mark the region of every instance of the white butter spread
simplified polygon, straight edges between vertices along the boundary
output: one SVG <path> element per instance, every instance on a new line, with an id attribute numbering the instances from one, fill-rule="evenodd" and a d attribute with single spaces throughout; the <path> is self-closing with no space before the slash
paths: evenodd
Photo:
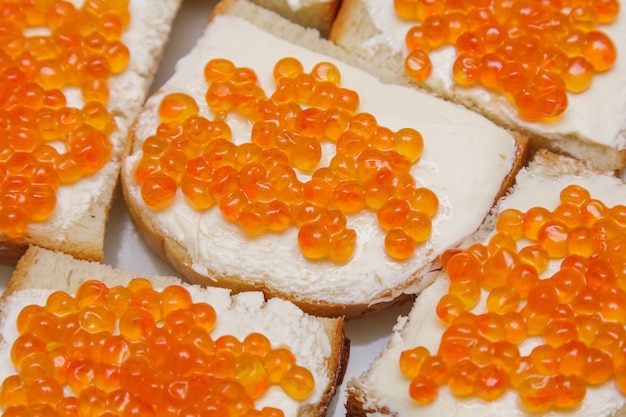
<path id="1" fill-rule="evenodd" d="M 269 95 L 275 89 L 271 69 L 280 58 L 291 56 L 298 58 L 307 72 L 318 62 L 331 60 L 340 68 L 343 87 L 355 90 L 360 96 L 360 111 L 372 113 L 380 124 L 395 130 L 404 127 L 413 127 L 422 133 L 425 142 L 423 157 L 410 171 L 420 185 L 424 185 L 436 192 L 440 200 L 440 211 L 434 220 L 432 237 L 405 262 L 396 262 L 387 257 L 384 248 L 384 236 L 372 211 L 348 217 L 348 227 L 357 230 L 357 247 L 353 259 L 342 266 L 328 261 L 309 261 L 300 253 L 297 242 L 297 228 L 291 228 L 282 234 L 270 233 L 253 238 L 244 234 L 238 226 L 223 219 L 217 207 L 201 213 L 190 207 L 179 192 L 174 203 L 164 210 L 152 211 L 142 203 L 138 185 L 131 186 L 128 191 L 144 210 L 168 236 L 178 241 L 191 254 L 194 271 L 204 275 L 209 270 L 217 274 L 235 275 L 271 288 L 291 291 L 295 296 L 341 304 L 367 301 L 372 304 L 395 298 L 399 295 L 395 287 L 404 285 L 410 277 L 428 272 L 428 264 L 444 249 L 458 242 L 475 230 L 491 207 L 503 179 L 511 168 L 516 151 L 515 141 L 509 133 L 476 114 L 408 88 L 384 84 L 368 73 L 276 37 L 239 18 L 231 16 L 216 16 L 193 50 L 177 64 L 177 71 L 147 103 L 146 110 L 141 113 L 136 122 L 136 138 L 140 141 L 153 134 L 159 121 L 156 109 L 163 96 L 170 92 L 184 92 L 195 97 L 203 116 L 213 119 L 204 98 L 207 86 L 203 76 L 203 67 L 212 58 L 228 58 L 238 66 L 251 68 L 257 73 L 260 84 Z M 250 141 L 250 124 L 231 123 L 235 144 Z M 137 151 L 125 161 L 123 168 L 131 178 L 142 151 Z M 429 282 L 417 279 L 415 284 L 405 291 L 417 292 Z"/>
<path id="2" fill-rule="evenodd" d="M 626 123 L 624 117 L 626 106 L 626 49 L 623 42 L 626 37 L 626 12 L 621 11 L 614 22 L 608 25 L 602 25 L 597 28 L 612 38 L 617 49 L 617 59 L 612 69 L 604 73 L 596 74 L 589 88 L 580 94 L 568 94 L 569 106 L 557 121 L 533 123 L 520 119 L 514 107 L 505 97 L 480 87 L 462 87 L 455 83 L 452 77 L 452 68 L 456 55 L 453 47 L 449 46 L 428 53 L 432 61 L 433 73 L 424 83 L 441 91 L 453 91 L 455 95 L 467 98 L 480 107 L 513 125 L 518 125 L 530 132 L 548 137 L 560 135 L 572 135 L 590 143 L 595 143 L 620 150 L 626 148 Z M 359 0 L 366 6 L 370 20 L 379 32 L 364 43 L 361 52 L 375 51 L 380 46 L 405 56 L 407 52 L 404 40 L 408 30 L 415 22 L 404 21 L 397 16 L 391 0 Z"/>
<path id="3" fill-rule="evenodd" d="M 435 310 L 440 298 L 448 291 L 448 280 L 446 274 L 440 273 L 432 285 L 420 294 L 407 319 L 400 319 L 384 352 L 362 379 L 349 382 L 365 391 L 376 392 L 377 400 L 370 400 L 364 408 L 377 409 L 388 407 L 391 414 L 403 415 L 464 417 L 478 416 L 485 417 L 527 417 L 534 414 L 525 412 L 520 406 L 517 391 L 510 389 L 501 397 L 493 401 L 484 401 L 472 396 L 461 398 L 454 395 L 446 385 L 440 387 L 438 397 L 433 403 L 418 406 L 412 403 L 408 394 L 409 379 L 400 374 L 399 357 L 402 351 L 418 346 L 425 346 L 433 355 L 437 352 L 441 336 L 446 329 L 437 316 Z M 549 179 L 530 170 L 523 170 L 518 177 L 514 192 L 501 201 L 498 206 L 498 212 L 508 208 L 514 208 L 523 211 L 535 206 L 541 206 L 553 210 L 559 203 L 559 192 L 569 184 L 577 184 L 588 189 L 592 198 L 601 200 L 609 207 L 624 203 L 626 199 L 626 187 L 619 179 L 608 176 L 580 177 L 573 175 L 564 175 Z M 626 399 L 612 381 L 594 387 L 588 386 L 586 397 L 574 413 L 578 417 L 615 416 L 616 412 L 626 405 Z M 532 336 L 520 345 L 520 353 L 525 356 L 542 340 Z M 541 417 L 572 416 L 572 411 L 552 411 L 541 413 Z M 557 270 L 560 260 L 554 260 L 541 277 L 548 277 Z M 472 311 L 479 313 L 486 311 L 485 296 Z"/>

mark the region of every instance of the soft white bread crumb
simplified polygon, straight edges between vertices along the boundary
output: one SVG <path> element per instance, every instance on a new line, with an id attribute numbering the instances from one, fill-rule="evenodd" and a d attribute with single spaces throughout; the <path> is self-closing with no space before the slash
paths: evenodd
<path id="1" fill-rule="evenodd" d="M 423 345 L 434 355 L 437 351 L 440 339 L 445 327 L 436 315 L 435 309 L 440 298 L 448 291 L 449 280 L 446 272 L 441 272 L 433 284 L 418 296 L 409 314 L 399 318 L 388 343 L 363 374 L 347 381 L 347 415 L 352 417 L 404 415 L 411 413 L 424 417 L 455 416 L 499 417 L 504 415 L 514 417 L 543 416 L 558 417 L 614 417 L 626 415 L 626 398 L 617 389 L 613 380 L 598 386 L 588 386 L 585 400 L 574 410 L 553 410 L 534 414 L 526 412 L 521 408 L 516 390 L 509 390 L 501 397 L 493 401 L 482 401 L 473 396 L 458 398 L 445 385 L 440 388 L 437 399 L 432 403 L 419 406 L 411 402 L 408 392 L 410 379 L 401 374 L 399 368 L 400 353 L 404 350 Z M 484 244 L 494 232 L 496 216 L 505 208 L 517 208 L 523 212 L 534 206 L 541 206 L 553 210 L 559 203 L 559 193 L 566 185 L 577 184 L 586 188 L 594 199 L 602 201 L 609 207 L 624 203 L 626 199 L 626 185 L 609 172 L 599 170 L 586 163 L 543 150 L 539 150 L 527 167 L 521 170 L 517 177 L 516 184 L 508 195 L 502 198 L 479 230 L 459 246 L 465 248 L 476 242 Z M 532 337 L 520 345 L 520 352 L 525 355 L 539 342 Z M 559 259 L 547 269 L 553 272 L 558 269 Z M 542 277 L 548 277 L 552 272 L 545 272 Z"/>
<path id="2" fill-rule="evenodd" d="M 512 135 L 480 116 L 461 107 L 408 88 L 386 84 L 357 66 L 348 66 L 343 59 L 350 61 L 357 59 L 319 36 L 316 31 L 303 28 L 247 1 L 223 1 L 216 6 L 212 20 L 192 51 L 178 62 L 176 73 L 150 98 L 133 126 L 134 141 L 122 166 L 122 183 L 124 195 L 131 214 L 146 241 L 158 255 L 169 262 L 190 282 L 227 287 L 237 291 L 256 289 L 269 295 L 289 299 L 308 312 L 320 315 L 357 317 L 403 301 L 427 285 L 431 264 L 442 250 L 475 231 L 495 200 L 511 183 L 514 174 L 525 161 L 527 148 L 524 138 Z M 384 234 L 371 210 L 349 217 L 349 227 L 356 229 L 358 242 L 354 257 L 345 264 L 305 259 L 297 245 L 297 227 L 292 227 L 281 233 L 267 233 L 252 238 L 223 218 L 216 206 L 204 211 L 193 210 L 179 191 L 172 205 L 160 210 L 152 210 L 143 201 L 133 170 L 141 157 L 143 140 L 153 134 L 159 120 L 156 110 L 164 95 L 174 91 L 187 93 L 194 97 L 202 115 L 210 120 L 213 116 L 204 99 L 207 86 L 202 74 L 204 66 L 211 58 L 228 58 L 236 64 L 256 71 L 262 86 L 269 95 L 274 87 L 271 74 L 274 63 L 285 56 L 296 56 L 309 71 L 317 62 L 330 60 L 339 66 L 343 85 L 360 93 L 361 111 L 374 113 L 380 124 L 395 129 L 410 126 L 422 132 L 425 138 L 424 155 L 411 171 L 418 183 L 434 190 L 439 196 L 441 209 L 431 239 L 420 246 L 413 257 L 403 262 L 392 261 L 384 251 Z M 242 123 L 235 114 L 231 120 L 234 144 L 250 141 L 248 122 Z M 388 102 L 413 103 L 390 108 Z M 327 155 L 319 166 L 325 166 L 331 157 Z M 333 154 L 335 147 L 330 143 L 328 154 Z"/>
<path id="3" fill-rule="evenodd" d="M 545 148 L 557 153 L 569 155 L 584 161 L 588 160 L 601 169 L 618 170 L 626 167 L 626 54 L 622 40 L 626 35 L 626 12 L 621 9 L 615 23 L 597 28 L 611 36 L 618 51 L 614 67 L 606 73 L 596 74 L 589 90 L 579 94 L 569 94 L 569 107 L 558 120 L 542 123 L 523 122 L 507 99 L 479 87 L 462 87 L 452 81 L 451 70 L 455 55 L 453 47 L 446 47 L 430 52 L 434 72 L 423 82 L 417 82 L 410 79 L 404 71 L 404 58 L 407 52 L 404 40 L 407 30 L 415 23 L 403 21 L 396 16 L 392 1 L 366 0 L 343 0 L 328 38 L 351 53 L 367 59 L 369 66 L 388 70 L 396 75 L 394 82 L 413 86 L 453 102 L 461 104 L 484 115 L 500 125 L 528 136 L 534 149 Z"/>
<path id="4" fill-rule="evenodd" d="M 175 277 L 144 275 L 113 268 L 103 264 L 74 259 L 68 255 L 31 246 L 20 260 L 0 300 L 0 381 L 15 372 L 9 356 L 10 346 L 17 335 L 15 320 L 21 308 L 29 304 L 43 304 L 50 293 L 59 290 L 73 294 L 84 281 L 95 279 L 102 281 L 110 288 L 117 285 L 126 285 L 131 279 L 139 276 L 150 280 L 157 291 L 169 285 L 182 285 L 190 291 L 194 302 L 207 302 L 213 306 L 217 315 L 216 328 L 210 333 L 214 340 L 225 333 L 242 339 L 251 332 L 261 332 L 269 338 L 273 347 L 286 346 L 294 353 L 299 364 L 308 368 L 315 375 L 316 384 L 313 392 L 307 399 L 299 403 L 290 400 L 278 389 L 268 392 L 265 405 L 282 408 L 286 416 L 313 417 L 322 417 L 343 376 L 349 352 L 349 341 L 344 335 L 344 319 L 319 318 L 304 313 L 293 304 L 280 299 L 270 299 L 266 301 L 261 292 L 250 292 L 233 295 L 227 290 L 219 288 L 192 286 Z"/>
<path id="5" fill-rule="evenodd" d="M 338 9 L 342 0 L 251 0 L 252 2 L 276 12 L 280 15 L 294 22 L 303 26 L 313 28 L 318 30 L 322 36 L 327 37 L 331 28 Z"/>
<path id="6" fill-rule="evenodd" d="M 129 5 L 131 19 L 128 27 L 122 37 L 122 41 L 129 48 L 131 59 L 126 69 L 109 80 L 110 98 L 107 106 L 117 124 L 117 130 L 109 137 L 114 150 L 110 160 L 100 171 L 71 185 L 61 186 L 57 193 L 57 206 L 52 216 L 43 222 L 34 222 L 29 225 L 25 236 L 13 239 L 3 236 L 0 232 L 0 262 L 14 264 L 30 243 L 71 254 L 78 258 L 99 261 L 103 260 L 103 251 L 105 226 L 114 190 L 117 184 L 121 157 L 124 149 L 130 125 L 143 104 L 155 73 L 165 44 L 168 39 L 172 23 L 182 0 L 130 0 Z M 68 104 L 82 108 L 82 103 L 68 100 Z"/>

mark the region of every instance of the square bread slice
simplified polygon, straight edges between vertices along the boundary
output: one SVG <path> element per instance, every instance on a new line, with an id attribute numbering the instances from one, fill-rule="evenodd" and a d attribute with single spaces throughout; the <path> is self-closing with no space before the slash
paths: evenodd
<path id="1" fill-rule="evenodd" d="M 424 416 L 591 416 L 606 417 L 623 415 L 626 402 L 623 380 L 624 368 L 623 338 L 616 336 L 614 349 L 610 347 L 608 329 L 617 329 L 616 335 L 624 333 L 624 303 L 607 306 L 624 295 L 623 245 L 625 232 L 626 185 L 609 172 L 600 171 L 589 164 L 541 150 L 519 174 L 512 190 L 498 202 L 493 212 L 478 232 L 460 246 L 431 286 L 419 295 L 408 315 L 399 318 L 388 343 L 364 373 L 347 381 L 347 416 L 417 415 Z M 517 257 L 527 260 L 500 270 L 517 272 L 504 273 L 505 292 L 513 294 L 509 308 L 502 309 L 494 290 L 482 285 L 475 305 L 460 309 L 447 319 L 445 296 L 458 293 L 451 282 L 488 280 L 489 261 L 477 263 L 483 272 L 470 276 L 471 266 L 464 270 L 467 278 L 462 278 L 464 260 L 481 253 L 480 248 L 494 248 L 508 239 L 501 238 L 505 229 L 518 248 L 509 250 L 512 260 Z M 433 399 L 420 403 L 409 396 L 409 387 L 423 369 L 434 369 L 421 360 L 424 347 L 429 355 L 445 357 L 446 374 Z M 497 336 L 471 324 L 472 316 L 477 322 L 493 316 L 507 335 Z M 565 254 L 563 237 L 547 238 L 554 225 L 568 221 L 569 249 Z M 597 271 L 611 269 L 603 288 L 592 283 Z M 584 230 L 592 230 L 596 243 L 575 238 Z M 542 253 L 535 265 L 523 253 Z M 601 238 L 599 230 L 611 230 L 612 240 Z M 575 290 L 567 296 L 562 283 L 568 281 Z M 582 299 L 594 300 L 590 294 L 606 299 L 606 303 L 597 298 L 583 308 Z M 621 252 L 621 262 L 612 256 L 612 264 L 607 261 L 609 253 Z M 539 229 L 540 240 L 532 239 L 533 222 Z M 564 331 L 567 323 L 575 323 L 575 332 Z M 567 280 L 573 270 L 583 278 Z M 572 359 L 581 361 L 581 367 L 571 366 Z M 596 326 L 585 326 L 591 317 Z M 546 310 L 536 314 L 538 304 Z M 401 372 L 400 357 L 406 358 Z M 528 277 L 525 285 L 518 277 Z M 572 352 L 581 345 L 578 355 Z M 459 369 L 470 369 L 465 375 Z M 519 237 L 521 228 L 527 231 Z M 546 360 L 542 368 L 540 357 Z"/>
<path id="2" fill-rule="evenodd" d="M 308 312 L 316 315 L 357 317 L 403 301 L 429 284 L 428 274 L 440 253 L 475 231 L 491 208 L 496 198 L 506 190 L 527 156 L 527 140 L 497 126 L 480 115 L 413 89 L 386 83 L 380 78 L 349 63 L 355 58 L 319 36 L 317 31 L 304 28 L 247 1 L 229 1 L 218 3 L 205 31 L 194 48 L 178 62 L 175 74 L 151 97 L 133 125 L 131 145 L 123 161 L 122 188 L 131 215 L 151 248 L 192 283 L 222 286 L 237 291 L 257 289 L 272 297 L 277 296 L 290 300 Z M 184 130 L 181 121 L 162 123 L 159 109 L 164 98 L 181 97 L 197 106 L 196 121 L 208 123 L 227 121 L 232 137 L 230 141 L 215 142 L 233 149 L 285 153 L 279 149 L 250 144 L 252 122 L 240 112 L 232 111 L 225 115 L 210 108 L 206 100 L 208 84 L 204 74 L 206 63 L 227 61 L 258 81 L 255 91 L 262 89 L 269 99 L 276 87 L 272 71 L 277 61 L 291 57 L 299 61 L 308 74 L 316 64 L 329 62 L 341 74 L 340 88 L 358 93 L 360 104 L 356 113 L 365 120 L 375 119 L 379 132 L 416 131 L 423 137 L 423 154 L 408 170 L 419 192 L 434 191 L 437 200 L 430 237 L 406 259 L 398 261 L 387 254 L 385 247 L 386 231 L 379 226 L 376 211 L 363 208 L 346 214 L 328 203 L 315 203 L 317 208 L 346 221 L 346 229 L 355 230 L 354 250 L 349 258 L 337 262 L 327 257 L 305 256 L 300 248 L 295 218 L 299 209 L 308 208 L 314 200 L 306 200 L 296 188 L 310 182 L 315 170 L 330 166 L 336 152 L 337 143 L 320 137 L 320 157 L 316 167 L 286 169 L 297 177 L 295 197 L 290 202 L 288 227 L 278 231 L 244 232 L 240 226 L 222 215 L 227 199 L 216 200 L 210 208 L 194 209 L 178 186 L 172 188 L 174 198 L 161 208 L 147 205 L 143 197 L 144 173 L 160 172 L 156 178 L 169 169 L 160 163 L 152 172 L 150 155 L 141 163 L 145 149 L 167 137 L 174 141 L 169 149 L 177 155 L 177 134 L 166 133 Z M 197 158 L 214 148 L 208 140 L 195 149 Z M 261 207 L 270 201 L 279 205 L 291 198 L 270 196 L 255 207 Z M 271 160 L 249 158 L 241 163 L 270 164 Z M 326 112 L 318 107 L 293 102 L 289 105 Z M 216 196 L 219 183 L 215 178 L 213 191 L 199 194 L 203 196 Z M 357 183 L 347 176 L 335 186 Z M 285 126 L 279 135 L 290 135 L 296 131 Z M 152 182 L 156 187 L 153 197 L 162 197 L 158 182 Z M 282 184 L 278 181 L 267 185 L 273 191 Z M 319 130 L 322 125 L 319 121 L 309 125 Z M 350 238 L 337 241 L 350 247 Z M 167 151 L 161 162 L 172 161 Z M 230 165 L 219 172 L 236 169 Z M 345 158 L 355 161 L 356 154 Z"/>
<path id="3" fill-rule="evenodd" d="M 137 274 L 98 263 L 75 259 L 65 254 L 31 246 L 20 260 L 1 298 L 0 332 L 0 372 L 2 405 L 21 403 L 11 394 L 17 374 L 22 382 L 36 385 L 38 380 L 28 369 L 27 360 L 12 362 L 21 340 L 39 340 L 38 344 L 49 342 L 46 357 L 55 358 L 56 368 L 53 378 L 63 386 L 65 400 L 57 398 L 60 404 L 76 404 L 84 410 L 84 402 L 93 397 L 103 400 L 93 404 L 92 411 L 106 409 L 116 415 L 128 415 L 131 407 L 145 407 L 143 416 L 154 415 L 157 407 L 179 416 L 185 407 L 197 406 L 204 397 L 204 408 L 224 413 L 226 408 L 238 408 L 240 413 L 246 410 L 278 409 L 284 417 L 322 417 L 341 382 L 349 353 L 349 341 L 345 336 L 343 319 L 320 318 L 306 314 L 291 303 L 280 299 L 265 299 L 261 292 L 233 294 L 226 289 L 189 285 L 175 277 Z M 52 319 L 31 327 L 19 328 L 32 308 Z M 278 384 L 281 373 L 273 373 L 280 367 L 293 370 L 295 392 Z M 134 364 L 143 360 L 150 365 L 139 379 L 128 379 Z M 48 409 L 44 398 L 52 398 L 44 395 L 30 400 L 32 410 Z M 180 353 L 163 357 L 158 355 L 157 340 L 168 341 L 168 351 Z M 82 351 L 78 340 L 99 340 L 103 341 Z M 112 326 L 96 325 L 104 322 L 104 309 L 115 318 Z M 140 334 L 124 330 L 133 321 L 145 331 Z M 127 409 L 114 408 L 115 398 L 126 398 Z M 298 385 L 299 376 L 306 380 L 307 374 L 313 377 L 312 384 Z M 130 350 L 117 351 L 106 346 L 127 346 Z M 221 405 L 209 405 L 211 395 L 219 399 Z M 184 361 L 199 355 L 193 367 Z M 185 323 L 184 316 L 190 314 L 194 323 Z M 76 317 L 78 327 L 66 327 Z M 14 410 L 29 415 L 19 404 Z M 201 384 L 194 397 L 194 381 Z M 168 370 L 168 360 L 178 364 Z M 252 371 L 245 363 L 259 365 Z M 163 330 L 171 335 L 172 339 L 162 336 Z M 197 335 L 188 340 L 184 340 L 186 334 Z M 99 370 L 108 369 L 105 379 Z M 270 358 L 284 358 L 276 363 Z M 190 297 L 181 294 L 181 287 Z M 60 305 L 70 309 L 59 310 Z"/>
<path id="4" fill-rule="evenodd" d="M 20 196 L 29 192 L 15 187 L 15 178 L 20 176 L 10 159 L 5 157 L 12 153 L 4 147 L 1 165 L 4 200 L 0 204 L 0 223 L 5 224 L 0 230 L 0 261 L 14 264 L 30 244 L 62 251 L 83 259 L 102 261 L 105 223 L 118 179 L 121 156 L 124 149 L 130 125 L 143 105 L 171 28 L 172 22 L 180 5 L 180 0 L 130 0 L 119 16 L 106 23 L 106 10 L 98 10 L 96 2 L 91 5 L 91 17 L 87 19 L 87 9 L 65 2 L 49 12 L 50 22 L 34 20 L 23 32 L 29 39 L 37 39 L 42 46 L 38 57 L 28 56 L 40 67 L 54 75 L 54 60 L 45 61 L 48 56 L 59 56 L 69 62 L 76 57 L 78 68 L 64 70 L 62 76 L 68 80 L 67 85 L 52 75 L 47 78 L 43 75 L 35 80 L 48 79 L 45 90 L 60 93 L 65 97 L 62 105 L 52 103 L 30 108 L 28 103 L 3 108 L 3 114 L 39 114 L 20 128 L 25 132 L 38 129 L 41 133 L 30 138 L 40 146 L 36 150 L 25 148 L 14 161 L 38 159 L 46 168 L 39 181 L 57 187 L 55 207 L 50 216 L 43 220 L 29 222 L 24 232 L 13 225 L 22 223 L 20 215 L 9 209 L 10 195 Z M 66 120 L 69 127 L 74 119 L 77 132 L 91 131 L 95 128 L 103 143 L 99 148 L 110 149 L 109 157 L 99 169 L 81 169 L 80 173 L 66 174 L 76 169 L 75 159 L 93 160 L 102 154 L 97 145 L 80 149 L 78 140 L 70 140 L 71 134 L 54 119 Z M 94 78 L 97 92 L 108 86 L 108 98 L 95 98 L 99 93 L 82 93 L 77 80 L 71 81 L 72 72 L 84 71 L 86 66 L 104 76 L 111 73 L 109 78 Z M 88 45 L 95 50 L 109 45 L 123 55 L 126 47 L 130 57 L 124 68 L 113 68 L 113 61 L 102 64 L 101 53 L 92 52 L 93 65 L 86 65 L 80 60 L 88 55 Z M 106 101 L 107 117 L 114 119 L 115 127 L 104 128 L 94 119 L 102 107 L 90 105 L 85 108 L 85 101 Z M 77 16 L 94 30 L 81 35 L 72 32 Z M 56 158 L 57 165 L 66 167 L 64 176 L 68 178 L 59 184 L 58 171 L 50 172 L 51 158 Z M 49 204 L 35 192 L 31 205 L 47 208 Z M 60 15 L 66 20 L 63 27 L 54 32 L 47 25 L 59 25 Z M 70 154 L 70 141 L 76 144 Z M 0 81 L 4 85 L 9 82 L 9 77 Z M 52 157 L 56 152 L 64 157 Z M 115 38 L 123 30 L 118 42 Z M 129 23 L 124 27 L 125 17 Z"/>
<path id="5" fill-rule="evenodd" d="M 463 86 L 453 81 L 452 72 L 457 55 L 455 47 L 447 44 L 428 52 L 433 71 L 426 79 L 419 81 L 411 80 L 405 73 L 405 61 L 408 51 L 405 40 L 409 29 L 421 25 L 416 21 L 404 20 L 397 16 L 392 0 L 344 0 L 331 31 L 330 39 L 351 53 L 365 58 L 372 67 L 384 67 L 396 74 L 396 82 L 400 84 L 411 84 L 434 95 L 465 106 L 484 115 L 500 125 L 528 136 L 534 148 L 543 148 L 571 156 L 584 161 L 588 160 L 601 169 L 611 170 L 624 168 L 626 164 L 626 52 L 622 41 L 626 36 L 626 10 L 620 9 L 613 23 L 597 25 L 596 30 L 603 32 L 611 38 L 617 51 L 617 57 L 611 69 L 594 74 L 591 84 L 583 93 L 567 93 L 568 106 L 562 114 L 553 120 L 535 122 L 522 119 L 511 101 L 503 95 L 478 84 Z M 540 53 L 545 54 L 557 44 L 543 44 Z M 490 4 L 485 10 L 485 15 L 493 16 Z M 525 2 L 512 2 L 519 5 L 521 11 Z"/>

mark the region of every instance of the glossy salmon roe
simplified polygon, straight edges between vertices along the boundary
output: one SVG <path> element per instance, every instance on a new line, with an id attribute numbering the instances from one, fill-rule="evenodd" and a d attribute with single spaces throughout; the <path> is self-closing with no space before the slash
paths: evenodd
<path id="1" fill-rule="evenodd" d="M 617 51 L 614 41 L 597 27 L 613 22 L 619 11 L 619 0 L 594 1 L 590 0 L 553 2 L 525 0 L 474 2 L 435 2 L 423 0 L 394 0 L 396 14 L 403 20 L 417 23 L 407 31 L 405 42 L 408 52 L 405 61 L 405 70 L 409 77 L 419 81 L 427 79 L 432 70 L 429 52 L 446 45 L 454 47 L 457 55 L 452 68 L 452 78 L 461 86 L 480 86 L 503 95 L 514 105 L 522 118 L 531 121 L 546 121 L 558 118 L 568 107 L 568 93 L 580 93 L 588 88 L 596 74 L 610 70 L 616 61 Z"/>
<path id="2" fill-rule="evenodd" d="M 258 84 L 256 74 L 248 68 L 239 68 L 226 59 L 214 59 L 205 64 L 204 75 L 208 85 L 205 100 L 215 119 L 211 120 L 200 114 L 201 104 L 186 93 L 168 93 L 157 108 L 161 123 L 154 134 L 144 140 L 142 158 L 136 167 L 135 176 L 145 204 L 156 210 L 167 207 L 175 200 L 179 190 L 190 205 L 197 210 L 219 209 L 224 218 L 237 224 L 247 235 L 256 236 L 297 226 L 300 251 L 308 259 L 345 263 L 351 259 L 356 249 L 356 232 L 347 226 L 347 216 L 367 210 L 374 211 L 385 236 L 385 248 L 390 258 L 400 260 L 408 259 L 431 234 L 432 220 L 439 210 L 438 195 L 424 187 L 418 187 L 409 170 L 420 160 L 424 146 L 422 135 L 410 127 L 395 131 L 379 125 L 374 115 L 358 111 L 360 98 L 356 92 L 342 87 L 340 70 L 331 62 L 319 62 L 307 74 L 301 62 L 291 56 L 276 62 L 273 73 L 277 88 L 268 96 Z M 226 118 L 232 112 L 251 121 L 250 141 L 235 145 Z M 334 144 L 335 151 L 323 167 L 322 150 Z"/>
<path id="3" fill-rule="evenodd" d="M 420 346 L 401 352 L 399 370 L 411 380 L 407 391 L 417 404 L 435 401 L 439 385 L 447 384 L 452 392 L 460 396 L 473 395 L 488 401 L 498 398 L 508 389 L 517 389 L 520 402 L 528 412 L 544 412 L 552 409 L 571 410 L 579 406 L 586 394 L 587 387 L 600 385 L 614 378 L 622 394 L 626 395 L 623 380 L 626 346 L 626 283 L 624 279 L 626 256 L 623 246 L 626 238 L 626 225 L 621 220 L 621 205 L 610 208 L 590 195 L 589 191 L 574 183 L 561 190 L 559 204 L 552 210 L 534 206 L 524 212 L 514 209 L 502 210 L 495 222 L 496 231 L 486 246 L 476 244 L 465 250 L 453 249 L 441 256 L 441 261 L 450 279 L 448 291 L 440 300 L 435 311 L 445 329 L 437 352 L 431 353 Z M 440 357 L 448 364 L 435 379 L 423 369 L 423 364 Z M 526 342 L 531 340 L 534 347 L 529 353 Z M 546 273 L 548 262 L 557 267 Z"/>
<path id="4" fill-rule="evenodd" d="M 190 410 L 215 410 L 215 415 L 234 417 L 255 415 L 281 417 L 284 413 L 279 409 L 264 407 L 258 410 L 254 401 L 261 400 L 273 385 L 296 401 L 306 400 L 313 391 L 315 383 L 313 373 L 297 362 L 295 356 L 287 346 L 274 347 L 269 339 L 261 333 L 250 333 L 241 340 L 232 335 L 211 336 L 218 316 L 210 304 L 192 301 L 191 295 L 183 286 L 171 285 L 158 292 L 147 279 L 135 278 L 125 286 L 106 287 L 101 281 L 85 281 L 74 295 L 59 291 L 50 294 L 44 306 L 29 305 L 18 314 L 18 336 L 11 348 L 11 360 L 16 371 L 0 384 L 0 404 L 3 416 L 28 415 L 65 417 L 74 416 L 136 416 L 193 415 Z"/>
<path id="5" fill-rule="evenodd" d="M 108 136 L 116 129 L 116 123 L 110 110 L 106 107 L 109 96 L 109 80 L 126 68 L 130 58 L 128 49 L 121 41 L 121 37 L 129 22 L 128 2 L 104 1 L 88 1 L 79 10 L 69 2 L 20 0 L 0 2 L 0 24 L 4 46 L 0 56 L 0 127 L 3 140 L 0 148 L 0 193 L 3 197 L 0 201 L 0 232 L 10 238 L 19 238 L 25 234 L 29 223 L 47 220 L 55 210 L 58 189 L 95 173 L 109 161 L 113 150 Z M 76 88 L 84 104 L 69 103 L 64 93 L 66 88 Z"/>

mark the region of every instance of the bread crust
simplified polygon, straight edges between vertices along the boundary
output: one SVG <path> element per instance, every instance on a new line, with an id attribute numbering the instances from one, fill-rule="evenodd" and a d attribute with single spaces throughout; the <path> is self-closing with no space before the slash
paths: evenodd
<path id="1" fill-rule="evenodd" d="M 110 287 L 117 285 L 124 285 L 135 276 L 150 279 L 155 287 L 164 287 L 171 284 L 186 285 L 178 277 L 140 274 L 114 268 L 100 263 L 74 259 L 70 256 L 59 252 L 55 252 L 34 246 L 30 246 L 18 262 L 11 278 L 7 284 L 5 292 L 0 297 L 0 306 L 6 306 L 9 299 L 17 294 L 20 290 L 31 289 L 43 289 L 51 292 L 60 290 L 72 293 L 86 280 L 95 279 L 101 280 Z M 318 403 L 301 406 L 298 412 L 298 417 L 321 417 L 325 415 L 328 407 L 336 392 L 337 387 L 343 380 L 349 358 L 350 342 L 345 333 L 345 320 L 341 318 L 329 318 L 317 317 L 313 319 L 320 322 L 330 342 L 331 354 L 327 357 L 325 365 L 325 373 L 330 379 Z M 4 326 L 6 310 L 0 307 L 0 327 Z M 0 334 L 0 345 L 6 344 Z M 277 323 L 281 322 L 280 317 L 276 317 Z"/>

